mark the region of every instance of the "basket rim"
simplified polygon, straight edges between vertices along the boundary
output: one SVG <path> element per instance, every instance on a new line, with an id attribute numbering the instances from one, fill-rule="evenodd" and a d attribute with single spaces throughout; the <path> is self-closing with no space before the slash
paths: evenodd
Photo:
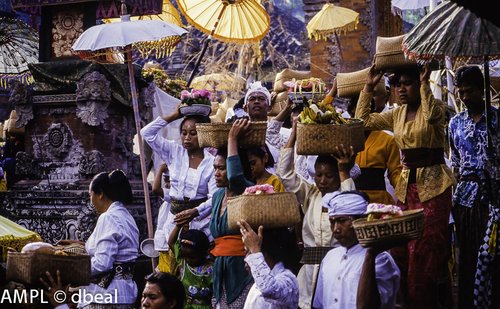
<path id="1" fill-rule="evenodd" d="M 67 259 L 65 258 L 76 259 L 80 259 L 83 257 L 90 257 L 90 255 L 88 254 L 68 255 L 59 255 L 47 253 L 31 252 L 15 252 L 9 251 L 6 257 L 19 255 L 20 256 L 44 256 L 52 258 L 57 258 L 61 257 Z"/>
<path id="2" fill-rule="evenodd" d="M 417 218 L 423 214 L 424 208 L 408 210 L 403 211 L 403 216 L 400 216 L 391 218 L 374 220 L 375 221 L 365 221 L 368 219 L 365 217 L 357 219 L 352 222 L 354 228 L 360 227 L 371 226 L 382 224 L 385 224 L 397 221 L 406 220 Z"/>
<path id="3" fill-rule="evenodd" d="M 330 126 L 342 126 L 356 124 L 364 123 L 365 122 L 361 119 L 357 118 L 346 118 L 348 119 L 344 119 L 349 122 L 345 124 L 338 124 L 334 123 L 328 124 L 316 124 L 302 123 L 298 122 L 297 125 L 306 126 L 321 126 L 325 127 Z"/>
<path id="4" fill-rule="evenodd" d="M 197 122 L 196 127 L 230 127 L 234 124 L 233 123 L 219 122 L 215 122 L 211 123 L 198 123 Z M 265 124 L 267 127 L 267 121 L 249 121 L 250 125 L 254 124 L 257 125 L 261 125 Z"/>
<path id="5" fill-rule="evenodd" d="M 229 197 L 228 196 L 228 201 L 230 200 L 234 200 L 243 198 L 252 197 L 258 198 L 265 197 L 270 197 L 278 195 L 284 195 L 295 196 L 295 193 L 291 192 L 273 192 L 275 193 L 259 194 L 248 194 L 246 195 L 242 194 L 237 196 Z"/>

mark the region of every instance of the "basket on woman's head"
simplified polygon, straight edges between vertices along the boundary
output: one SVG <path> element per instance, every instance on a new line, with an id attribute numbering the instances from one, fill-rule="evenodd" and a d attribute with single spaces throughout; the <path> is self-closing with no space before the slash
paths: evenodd
<path id="1" fill-rule="evenodd" d="M 402 47 L 402 43 L 404 38 L 404 34 L 399 36 L 391 37 L 377 37 L 376 45 L 375 60 L 375 65 L 378 70 L 391 71 L 398 68 L 404 67 L 408 67 L 417 66 L 417 62 L 415 60 L 409 59 L 405 56 Z"/>
<path id="2" fill-rule="evenodd" d="M 211 95 L 210 91 L 205 89 L 199 90 L 193 89 L 190 91 L 184 89 L 181 93 L 181 104 L 179 108 L 180 113 L 184 116 L 192 115 L 209 116 L 212 110 Z"/>

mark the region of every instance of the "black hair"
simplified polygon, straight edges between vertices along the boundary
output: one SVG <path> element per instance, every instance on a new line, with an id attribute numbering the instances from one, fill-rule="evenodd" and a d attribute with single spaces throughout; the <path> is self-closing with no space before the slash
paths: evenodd
<path id="1" fill-rule="evenodd" d="M 180 246 L 186 248 L 192 248 L 198 253 L 205 255 L 207 255 L 210 244 L 209 240 L 206 234 L 200 230 L 194 229 L 189 229 L 180 235 Z"/>
<path id="2" fill-rule="evenodd" d="M 243 109 L 245 101 L 245 97 L 243 97 L 239 99 L 237 103 L 233 106 L 233 110 L 239 109 Z"/>
<path id="3" fill-rule="evenodd" d="M 458 68 L 455 73 L 455 85 L 458 87 L 465 83 L 478 88 L 484 91 L 484 79 L 483 74 L 479 67 L 475 65 L 465 65 Z"/>
<path id="4" fill-rule="evenodd" d="M 197 123 L 209 123 L 211 122 L 210 117 L 201 115 L 187 115 L 189 116 L 184 116 L 180 124 L 179 129 L 181 131 L 182 131 L 182 127 L 184 123 L 188 120 L 193 120 Z"/>
<path id="5" fill-rule="evenodd" d="M 293 270 L 295 266 L 293 258 L 295 257 L 298 250 L 295 232 L 288 229 L 289 228 L 283 227 L 285 228 L 263 228 L 263 236 L 262 240 L 261 251 L 269 257 L 275 262 L 282 262 L 287 269 Z"/>
<path id="6" fill-rule="evenodd" d="M 158 285 L 162 293 L 165 298 L 167 303 L 172 303 L 175 299 L 176 303 L 174 309 L 183 309 L 186 297 L 184 287 L 181 281 L 175 276 L 169 273 L 159 272 L 154 272 L 145 277 L 145 282 Z"/>
<path id="7" fill-rule="evenodd" d="M 334 157 L 330 155 L 319 155 L 316 160 L 314 166 L 315 167 L 316 167 L 320 164 L 325 164 L 329 165 L 335 169 L 337 170 L 338 168 L 338 163 L 335 157 Z"/>
<path id="8" fill-rule="evenodd" d="M 117 169 L 110 172 L 111 173 L 103 172 L 95 175 L 90 184 L 90 190 L 97 194 L 104 193 L 105 196 L 114 202 L 114 201 L 118 201 L 127 204 L 131 203 L 133 199 L 133 195 L 130 183 L 126 175 L 122 170 Z"/>
<path id="9" fill-rule="evenodd" d="M 244 149 L 247 153 L 249 155 L 254 155 L 260 158 L 261 159 L 263 159 L 266 154 L 268 154 L 268 160 L 266 164 L 265 163 L 265 168 L 273 167 L 275 163 L 272 155 L 267 145 L 261 147 L 257 146 L 250 146 L 244 147 Z"/>
<path id="10" fill-rule="evenodd" d="M 227 147 L 225 145 L 224 147 L 218 148 L 215 156 L 221 156 L 227 159 L 228 155 Z"/>
<path id="11" fill-rule="evenodd" d="M 398 84 L 401 77 L 401 76 L 406 75 L 410 77 L 412 79 L 418 82 L 420 81 L 420 71 L 418 67 L 419 66 L 405 66 L 405 67 L 397 69 L 393 74 L 389 76 L 389 81 L 390 85 L 394 86 Z"/>

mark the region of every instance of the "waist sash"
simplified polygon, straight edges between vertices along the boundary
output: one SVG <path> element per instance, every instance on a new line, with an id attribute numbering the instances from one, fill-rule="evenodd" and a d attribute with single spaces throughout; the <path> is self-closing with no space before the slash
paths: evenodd
<path id="1" fill-rule="evenodd" d="M 133 279 L 133 275 L 135 267 L 135 262 L 129 262 L 125 263 L 113 263 L 113 267 L 110 271 L 99 274 L 91 278 L 91 282 L 105 289 L 108 288 L 113 279 Z"/>
<path id="2" fill-rule="evenodd" d="M 211 254 L 215 256 L 244 256 L 246 255 L 241 235 L 229 235 L 225 236 L 219 237 L 215 239 L 215 247 L 211 250 Z"/>
<path id="3" fill-rule="evenodd" d="M 402 156 L 402 162 L 405 167 L 409 169 L 412 169 L 424 167 L 441 164 L 445 164 L 444 155 L 444 148 L 415 148 L 413 149 L 407 149 L 401 150 Z"/>
<path id="4" fill-rule="evenodd" d="M 361 175 L 354 179 L 355 184 L 357 190 L 381 190 L 386 191 L 385 177 L 384 179 L 385 169 L 383 168 L 361 168 Z"/>
<path id="5" fill-rule="evenodd" d="M 175 215 L 185 210 L 191 209 L 196 207 L 207 200 L 207 198 L 203 198 L 201 199 L 184 201 L 180 200 L 173 200 L 173 198 L 170 202 L 171 205 L 170 212 Z"/>

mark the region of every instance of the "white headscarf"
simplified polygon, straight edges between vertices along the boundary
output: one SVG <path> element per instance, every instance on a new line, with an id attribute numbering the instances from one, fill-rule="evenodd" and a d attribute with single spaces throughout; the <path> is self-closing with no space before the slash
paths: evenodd
<path id="1" fill-rule="evenodd" d="M 246 106 L 248 102 L 249 97 L 253 94 L 256 93 L 260 93 L 266 96 L 268 107 L 270 107 L 271 101 L 271 95 L 268 89 L 262 86 L 261 82 L 259 80 L 251 84 L 250 85 L 245 96 L 244 105 L 242 106 Z"/>
<path id="2" fill-rule="evenodd" d="M 345 191 L 343 192 L 338 192 L 328 193 L 323 196 L 323 207 L 327 208 L 329 217 L 337 216 L 342 215 L 361 215 L 365 214 L 367 210 L 368 202 L 359 192 L 355 191 Z"/>

